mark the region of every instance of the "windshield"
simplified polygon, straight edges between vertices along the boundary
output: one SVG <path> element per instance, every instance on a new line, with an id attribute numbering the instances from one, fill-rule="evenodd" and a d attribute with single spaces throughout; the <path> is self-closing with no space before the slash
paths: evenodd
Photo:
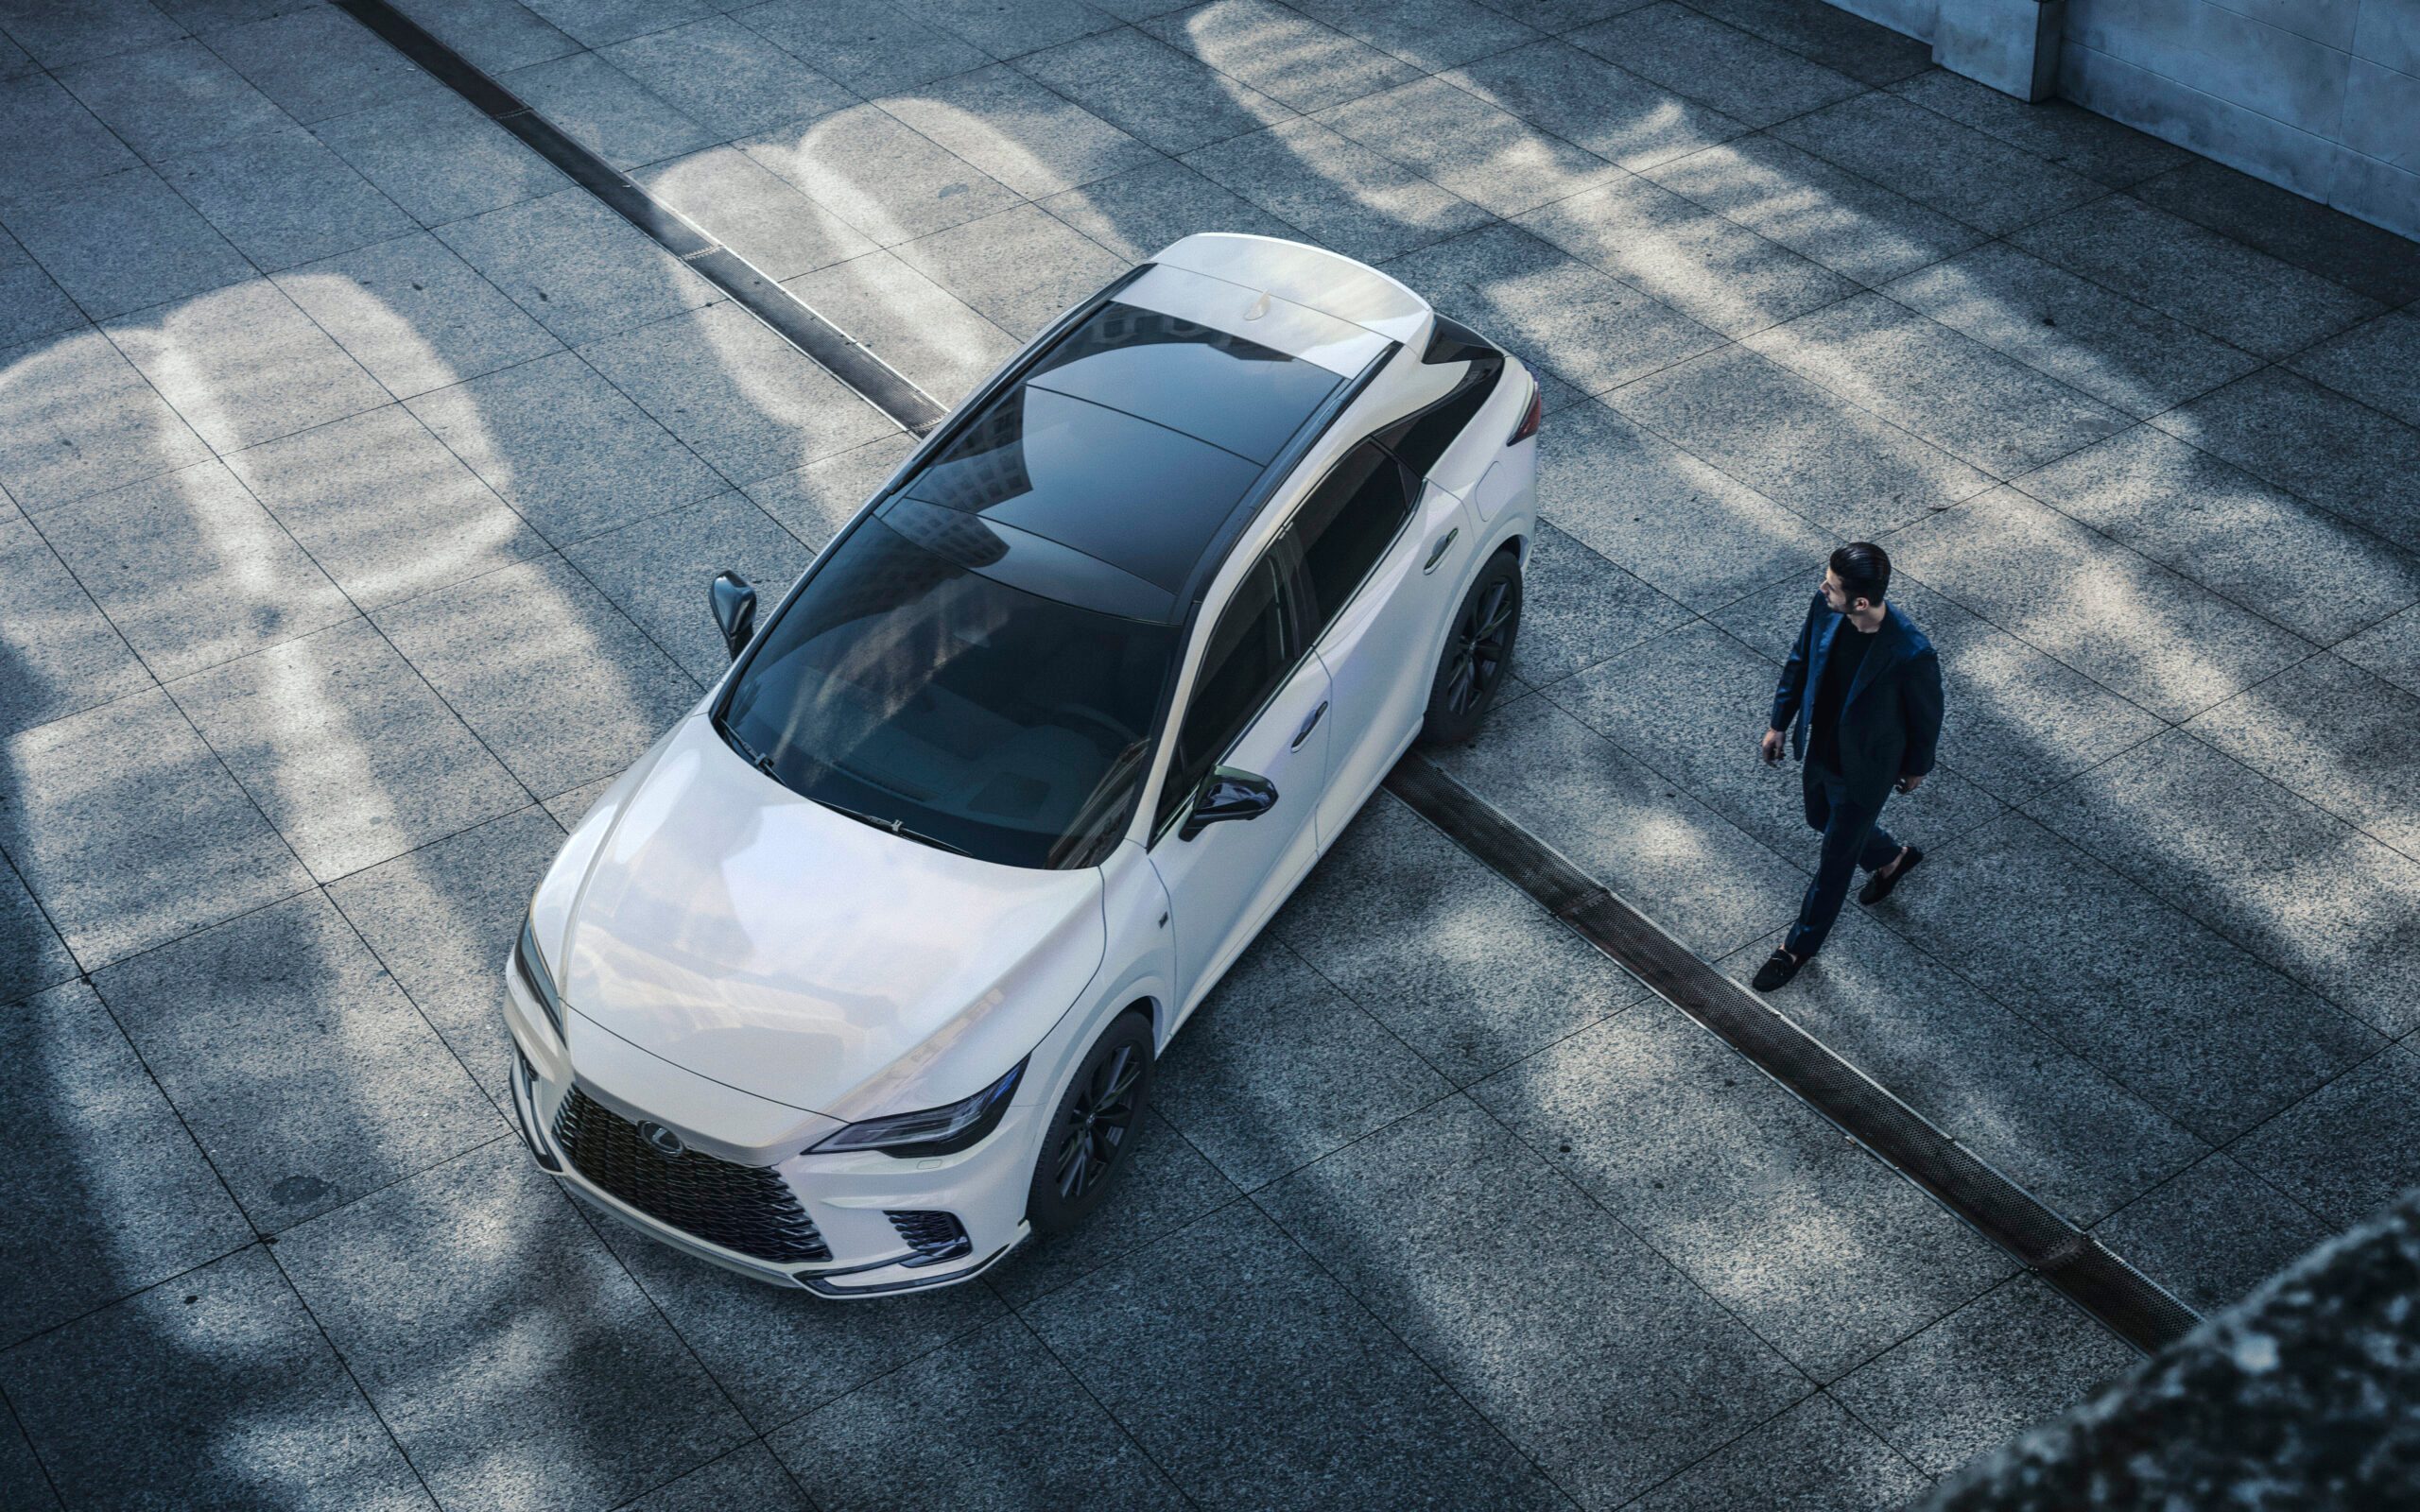
<path id="1" fill-rule="evenodd" d="M 1147 765 L 1150 727 L 1178 644 L 1176 627 L 1089 610 L 1008 586 L 974 569 L 1008 549 L 979 519 L 964 517 L 945 541 L 917 541 L 873 517 L 838 543 L 752 655 L 724 707 L 723 732 L 787 788 L 862 819 L 992 862 L 1029 868 L 1089 867 L 1123 831 Z"/>

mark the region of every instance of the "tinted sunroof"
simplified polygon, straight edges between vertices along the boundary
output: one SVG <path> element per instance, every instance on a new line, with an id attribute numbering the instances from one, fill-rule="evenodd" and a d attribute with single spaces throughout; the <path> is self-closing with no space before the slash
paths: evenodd
<path id="1" fill-rule="evenodd" d="M 1174 317 L 1112 301 L 1064 339 L 1035 368 L 1028 383 L 1114 407 L 1176 429 L 1265 464 L 1342 379 L 1328 369 L 1237 336 Z"/>

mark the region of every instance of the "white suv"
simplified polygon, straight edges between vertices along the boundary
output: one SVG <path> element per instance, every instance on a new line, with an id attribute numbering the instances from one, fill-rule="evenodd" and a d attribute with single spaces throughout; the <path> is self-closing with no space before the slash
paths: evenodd
<path id="1" fill-rule="evenodd" d="M 1212 233 L 1185 238 L 1062 318 L 969 399 L 845 526 L 759 627 L 752 591 L 726 573 L 711 597 L 735 662 L 716 689 L 596 802 L 538 887 L 508 971 L 514 1108 L 533 1155 L 582 1196 L 666 1243 L 759 1279 L 841 1297 L 951 1283 L 980 1274 L 1032 1230 L 1063 1231 L 1094 1208 L 1137 1133 L 1156 1056 L 1415 739 L 1467 740 L 1500 683 L 1520 619 L 1522 558 L 1533 530 L 1538 388 L 1523 366 L 1369 266 L 1286 240 Z"/>

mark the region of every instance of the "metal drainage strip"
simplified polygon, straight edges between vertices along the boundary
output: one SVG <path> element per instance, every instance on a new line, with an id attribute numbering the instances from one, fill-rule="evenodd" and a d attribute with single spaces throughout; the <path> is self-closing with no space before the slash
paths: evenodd
<path id="1" fill-rule="evenodd" d="M 497 82 L 384 0 L 335 0 L 335 4 L 500 126 L 519 138 L 646 235 L 714 284 L 738 304 L 906 429 L 922 437 L 944 417 L 944 409 L 859 342 L 533 111 Z"/>
<path id="2" fill-rule="evenodd" d="M 1400 762 L 1384 781 L 1386 788 L 1454 841 L 1494 868 L 1691 1019 L 1711 1032 L 1962 1220 L 1995 1242 L 2120 1338 L 2147 1354 L 2182 1336 L 2200 1321 L 2199 1315 L 1736 983 L 1433 764 L 1416 752 Z"/>

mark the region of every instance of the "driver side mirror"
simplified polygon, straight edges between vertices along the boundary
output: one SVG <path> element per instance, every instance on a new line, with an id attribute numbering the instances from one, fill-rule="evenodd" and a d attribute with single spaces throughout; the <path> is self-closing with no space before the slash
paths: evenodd
<path id="1" fill-rule="evenodd" d="M 1275 806 L 1280 794 L 1265 776 L 1219 765 L 1204 780 L 1191 811 L 1179 831 L 1179 840 L 1189 841 L 1209 825 L 1226 821 L 1253 819 Z"/>
<path id="2" fill-rule="evenodd" d="M 709 591 L 712 612 L 731 657 L 735 660 L 752 633 L 757 602 L 755 590 L 735 573 L 727 570 L 715 576 Z"/>

